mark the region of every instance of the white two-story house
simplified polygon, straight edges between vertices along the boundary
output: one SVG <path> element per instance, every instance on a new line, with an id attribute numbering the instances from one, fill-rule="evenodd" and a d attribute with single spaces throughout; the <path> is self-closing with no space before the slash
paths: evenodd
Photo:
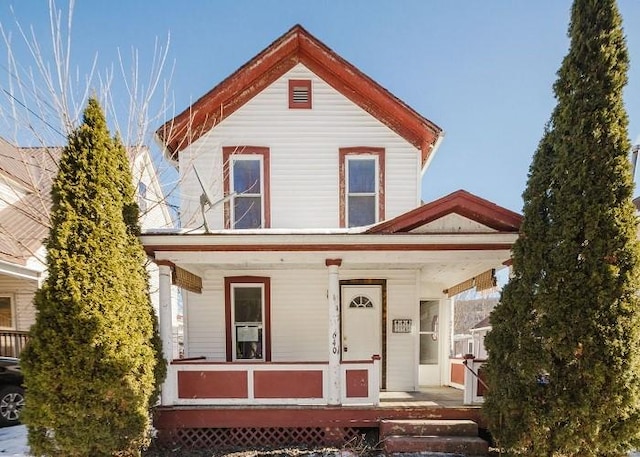
<path id="1" fill-rule="evenodd" d="M 205 430 L 232 426 L 265 427 L 255 415 L 268 406 L 313 405 L 343 410 L 354 405 L 377 405 L 381 391 L 417 391 L 422 386 L 438 386 L 450 383 L 451 296 L 467 287 L 486 288 L 494 286 L 493 269 L 504 267 L 518 233 L 521 216 L 462 190 L 421 206 L 421 181 L 443 137 L 443 130 L 393 95 L 297 25 L 157 131 L 158 138 L 180 172 L 182 229 L 174 232 L 147 232 L 142 237 L 147 252 L 160 267 L 160 325 L 166 353 L 172 353 L 171 333 L 163 324 L 174 306 L 167 291 L 172 283 L 184 288 L 185 360 L 171 360 L 155 427 Z M 288 422 L 271 409 L 269 426 L 291 427 L 314 421 L 292 415 Z"/>

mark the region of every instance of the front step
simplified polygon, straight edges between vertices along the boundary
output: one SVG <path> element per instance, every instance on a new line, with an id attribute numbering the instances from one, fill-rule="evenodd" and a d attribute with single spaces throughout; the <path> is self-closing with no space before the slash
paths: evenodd
<path id="1" fill-rule="evenodd" d="M 430 452 L 445 453 L 469 456 L 486 456 L 488 452 L 488 443 L 478 436 L 478 428 L 475 422 L 467 420 L 383 420 L 380 424 L 380 439 L 383 443 L 383 449 L 387 454 L 406 453 L 421 453 Z"/>

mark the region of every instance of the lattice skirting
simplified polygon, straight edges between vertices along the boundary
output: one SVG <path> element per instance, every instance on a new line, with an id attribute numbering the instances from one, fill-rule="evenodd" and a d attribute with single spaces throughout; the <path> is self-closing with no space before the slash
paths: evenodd
<path id="1" fill-rule="evenodd" d="M 321 446 L 328 445 L 339 446 L 355 442 L 364 439 L 364 435 L 371 430 L 358 428 L 317 427 L 313 428 L 190 428 L 176 429 L 171 432 L 173 444 L 187 448 L 212 449 L 258 447 L 269 448 L 291 446 Z"/>

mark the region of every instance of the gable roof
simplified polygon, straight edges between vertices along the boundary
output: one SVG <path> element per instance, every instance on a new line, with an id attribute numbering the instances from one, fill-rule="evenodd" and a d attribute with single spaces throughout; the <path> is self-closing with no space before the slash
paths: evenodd
<path id="1" fill-rule="evenodd" d="M 417 208 L 392 219 L 377 224 L 370 228 L 366 233 L 385 233 L 383 234 L 410 232 L 419 227 L 451 214 L 457 214 L 489 228 L 501 232 L 518 232 L 522 220 L 522 216 L 463 190 L 458 190 L 446 196 Z"/>
<path id="2" fill-rule="evenodd" d="M 421 151 L 422 165 L 426 164 L 438 140 L 443 134 L 442 129 L 419 114 L 403 102 L 341 57 L 299 25 L 295 26 L 275 41 L 264 50 L 211 90 L 180 114 L 160 127 L 156 133 L 172 159 L 176 159 L 180 151 L 195 141 L 300 62 L 350 100 L 386 125 Z"/>

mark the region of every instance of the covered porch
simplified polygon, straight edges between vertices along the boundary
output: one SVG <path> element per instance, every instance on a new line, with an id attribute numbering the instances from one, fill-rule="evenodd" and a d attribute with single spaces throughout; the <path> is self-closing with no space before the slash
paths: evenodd
<path id="1" fill-rule="evenodd" d="M 495 287 L 495 269 L 506 268 L 517 235 L 521 216 L 461 191 L 376 226 L 348 229 L 272 229 L 201 232 L 147 233 L 141 237 L 147 253 L 159 267 L 160 328 L 164 352 L 170 360 L 160 406 L 156 408 L 155 425 L 163 439 L 191 446 L 241 445 L 245 442 L 266 443 L 340 444 L 377 431 L 384 421 L 399 419 L 467 419 L 483 425 L 478 406 L 482 393 L 477 376 L 482 361 L 461 359 L 454 347 L 452 296 L 470 287 Z M 178 359 L 171 330 L 172 301 L 170 290 L 173 283 L 183 289 L 184 337 L 184 359 Z"/>
<path id="2" fill-rule="evenodd" d="M 143 235 L 143 241 L 159 266 L 160 326 L 165 353 L 172 356 L 162 394 L 162 406 L 173 407 L 306 405 L 323 406 L 381 405 L 381 392 L 415 392 L 426 386 L 453 385 L 463 389 L 466 375 L 450 357 L 451 323 L 450 301 L 446 292 L 458 284 L 484 276 L 486 271 L 504 264 L 516 235 L 503 233 L 451 235 L 412 234 L 408 236 L 346 233 L 331 234 L 293 233 L 166 235 Z M 178 359 L 169 325 L 173 305 L 170 290 L 173 283 L 188 291 L 183 296 L 185 323 L 184 359 Z M 250 324 L 234 322 L 234 290 L 255 287 L 261 309 L 258 320 Z M 356 315 L 346 314 L 362 300 L 361 289 L 373 299 L 368 309 Z M 361 340 L 346 323 L 350 319 L 366 329 Z M 422 303 L 433 304 L 434 316 L 422 316 Z M 428 364 L 424 364 L 423 347 L 426 340 L 429 344 Z M 476 395 L 466 402 L 470 404 L 479 399 Z"/>

